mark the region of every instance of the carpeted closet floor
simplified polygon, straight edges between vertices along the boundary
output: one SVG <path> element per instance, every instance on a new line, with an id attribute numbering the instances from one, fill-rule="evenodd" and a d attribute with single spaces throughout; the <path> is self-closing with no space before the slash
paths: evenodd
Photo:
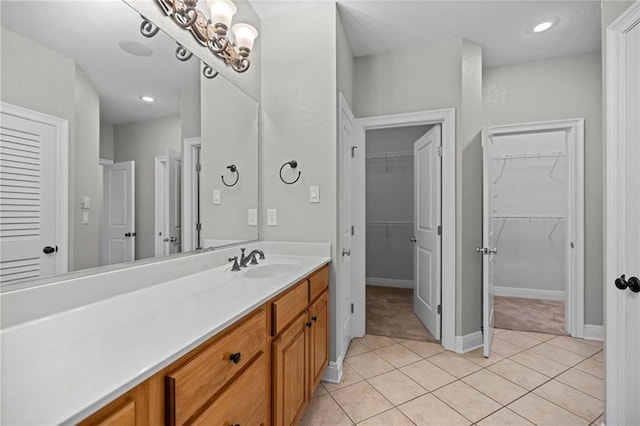
<path id="1" fill-rule="evenodd" d="M 494 327 L 498 328 L 522 331 L 540 332 L 541 333 L 561 335 L 568 335 L 565 330 L 565 301 L 556 301 L 532 299 L 510 297 L 494 296 Z"/>
<path id="2" fill-rule="evenodd" d="M 424 326 L 413 312 L 413 289 L 408 289 L 372 286 L 366 286 L 366 334 L 397 338 L 434 342 L 437 341 Z"/>

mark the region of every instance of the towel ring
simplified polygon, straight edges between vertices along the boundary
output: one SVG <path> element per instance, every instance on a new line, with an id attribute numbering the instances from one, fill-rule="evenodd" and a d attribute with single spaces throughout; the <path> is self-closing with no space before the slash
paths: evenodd
<path id="1" fill-rule="evenodd" d="M 290 182 L 285 181 L 282 175 L 282 172 L 285 166 L 289 165 L 292 169 L 296 169 L 297 167 L 297 161 L 293 160 L 292 161 L 286 162 L 281 166 L 279 173 L 280 178 L 283 183 L 290 185 L 296 183 L 299 179 L 301 175 L 301 171 L 298 171 L 298 175 L 296 179 L 294 181 Z"/>
<path id="2" fill-rule="evenodd" d="M 236 185 L 238 183 L 240 175 L 236 165 L 233 164 L 226 167 L 233 173 L 236 173 L 236 180 L 231 184 L 227 184 L 225 181 L 224 176 L 221 176 L 223 184 L 228 187 L 232 187 Z"/>

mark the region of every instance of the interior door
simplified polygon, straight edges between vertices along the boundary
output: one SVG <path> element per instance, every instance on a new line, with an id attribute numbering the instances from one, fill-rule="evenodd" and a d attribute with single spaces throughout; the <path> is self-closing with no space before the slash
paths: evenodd
<path id="1" fill-rule="evenodd" d="M 441 300 L 441 237 L 439 230 L 441 222 L 441 159 L 439 152 L 441 145 L 441 125 L 436 125 L 418 140 L 414 144 L 414 275 L 415 279 L 414 302 L 414 312 L 435 338 L 440 340 L 441 318 L 439 307 Z"/>
<path id="2" fill-rule="evenodd" d="M 181 244 L 182 228 L 181 211 L 182 207 L 181 200 L 181 180 L 182 172 L 181 167 L 182 165 L 181 154 L 171 149 L 168 149 L 167 157 L 168 161 L 168 195 L 167 199 L 168 203 L 168 229 L 169 243 L 169 254 L 177 253 L 181 252 Z"/>
<path id="3" fill-rule="evenodd" d="M 56 274 L 56 153 L 56 130 L 53 126 L 2 112 L 0 120 L 0 285 Z"/>
<path id="4" fill-rule="evenodd" d="M 103 255 L 102 264 L 105 265 L 130 261 L 134 261 L 135 255 L 135 174 L 135 161 L 127 161 L 103 166 L 103 207 L 104 211 L 103 230 Z"/>
<path id="5" fill-rule="evenodd" d="M 482 279 L 483 287 L 482 291 L 483 311 L 483 354 L 486 358 L 490 356 L 493 336 L 493 327 L 494 299 L 492 291 L 493 287 L 492 283 L 494 258 L 497 253 L 495 246 L 495 238 L 493 230 L 494 222 L 492 216 L 491 201 L 492 177 L 491 162 L 492 152 L 490 139 L 485 130 L 483 130 L 482 149 L 483 147 L 483 247 L 475 249 L 483 256 L 483 275 Z"/>

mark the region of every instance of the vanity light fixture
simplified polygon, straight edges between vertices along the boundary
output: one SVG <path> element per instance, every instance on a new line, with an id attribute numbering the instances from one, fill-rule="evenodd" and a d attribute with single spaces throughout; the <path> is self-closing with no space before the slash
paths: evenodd
<path id="1" fill-rule="evenodd" d="M 238 9 L 231 0 L 205 0 L 210 12 L 211 19 L 207 18 L 206 14 L 197 8 L 198 0 L 155 0 L 162 8 L 167 15 L 171 17 L 176 24 L 185 29 L 189 30 L 197 41 L 208 48 L 213 54 L 222 59 L 237 72 L 241 73 L 247 71 L 250 65 L 249 56 L 258 32 L 252 25 L 241 23 L 231 26 L 232 19 Z M 149 33 L 156 29 L 154 25 L 146 21 L 142 26 L 150 24 Z M 233 33 L 235 41 L 230 40 L 228 33 L 230 27 Z"/>

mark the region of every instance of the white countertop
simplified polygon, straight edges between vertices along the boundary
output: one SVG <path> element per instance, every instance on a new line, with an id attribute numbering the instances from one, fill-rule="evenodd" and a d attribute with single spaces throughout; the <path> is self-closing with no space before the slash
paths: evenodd
<path id="1" fill-rule="evenodd" d="M 267 254 L 267 259 L 259 263 L 294 263 L 301 268 L 278 278 L 256 279 L 245 278 L 243 272 L 231 272 L 228 265 L 218 267 L 186 276 L 7 328 L 0 331 L 2 396 L 1 419 L 3 425 L 31 425 L 72 424 L 86 417 L 113 399 L 151 376 L 243 316 L 330 261 L 330 256 L 280 256 Z"/>

